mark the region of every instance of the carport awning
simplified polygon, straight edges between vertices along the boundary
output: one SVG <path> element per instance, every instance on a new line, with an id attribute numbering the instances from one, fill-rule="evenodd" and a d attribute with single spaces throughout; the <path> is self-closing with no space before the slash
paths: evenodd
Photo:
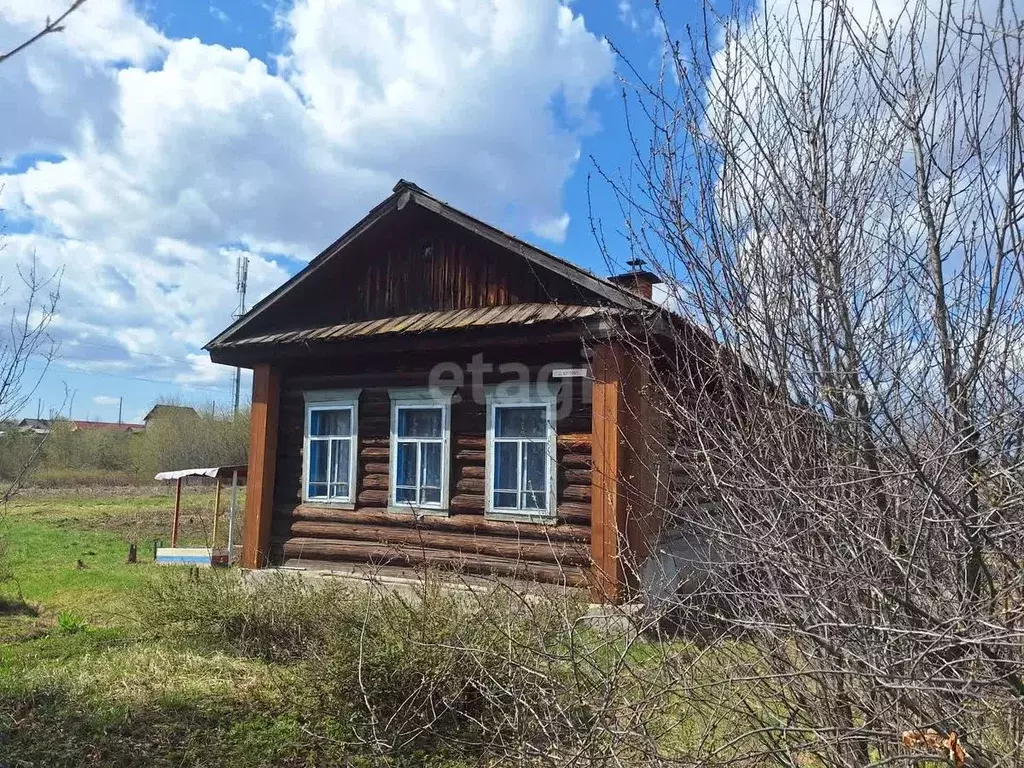
<path id="1" fill-rule="evenodd" d="M 199 468 L 185 469 L 173 471 L 161 472 L 155 475 L 155 480 L 162 481 L 176 480 L 187 477 L 231 478 L 237 471 L 239 480 L 244 480 L 247 472 L 247 465 L 235 465 L 231 466 L 204 468 Z"/>

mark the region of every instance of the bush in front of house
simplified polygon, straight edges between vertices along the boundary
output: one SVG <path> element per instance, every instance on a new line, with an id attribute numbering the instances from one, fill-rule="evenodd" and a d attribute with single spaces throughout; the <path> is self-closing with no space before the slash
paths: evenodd
<path id="1" fill-rule="evenodd" d="M 512 591 L 498 588 L 486 593 L 469 595 L 447 589 L 429 579 L 412 595 L 386 591 L 363 600 L 347 623 L 348 637 L 338 634 L 323 662 L 324 674 L 318 678 L 318 693 L 331 709 L 341 712 L 355 702 L 353 713 L 356 735 L 365 743 L 391 753 L 412 748 L 428 751 L 498 755 L 517 764 L 554 751 L 578 750 L 594 729 L 596 688 L 600 687 L 573 653 L 574 620 L 582 608 L 569 599 L 528 603 Z M 580 657 L 591 654 L 580 645 Z"/>
<path id="2" fill-rule="evenodd" d="M 290 575 L 267 571 L 245 584 L 236 571 L 190 569 L 186 571 L 170 570 L 161 574 L 149 584 L 140 602 L 140 616 L 144 624 L 164 628 L 241 656 L 276 662 L 291 662 L 320 657 L 332 644 L 332 634 L 341 631 L 351 611 L 352 594 L 348 589 L 333 583 L 318 584 Z"/>
<path id="3" fill-rule="evenodd" d="M 167 574 L 153 585 L 143 605 L 145 623 L 237 654 L 288 663 L 302 678 L 303 695 L 310 703 L 310 728 L 334 729 L 341 723 L 354 749 L 376 755 L 440 754 L 459 759 L 498 759 L 518 763 L 548 760 L 553 755 L 610 753 L 612 733 L 642 727 L 641 710 L 655 716 L 658 708 L 628 697 L 628 685 L 615 684 L 616 664 L 623 654 L 607 652 L 611 641 L 593 634 L 577 622 L 585 606 L 568 597 L 530 601 L 502 586 L 485 593 L 454 591 L 427 577 L 413 592 L 344 586 L 332 581 L 316 582 L 289 574 L 263 574 L 245 584 L 233 573 Z"/>

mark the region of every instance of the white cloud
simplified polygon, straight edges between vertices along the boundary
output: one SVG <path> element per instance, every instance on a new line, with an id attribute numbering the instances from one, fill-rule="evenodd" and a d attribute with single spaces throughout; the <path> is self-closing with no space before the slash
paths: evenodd
<path id="1" fill-rule="evenodd" d="M 282 282 L 291 268 L 329 243 L 403 177 L 504 226 L 560 240 L 568 225 L 561 190 L 578 163 L 581 137 L 596 126 L 588 108 L 592 93 L 610 76 L 613 58 L 607 45 L 587 30 L 583 17 L 555 0 L 364 3 L 360 0 L 299 0 L 279 19 L 287 38 L 278 73 L 244 50 L 167 38 L 142 19 L 127 0 L 90 0 L 59 35 L 50 36 L 0 69 L 0 84 L 16 116 L 0 137 L 0 157 L 8 166 L 25 153 L 47 153 L 27 171 L 5 175 L 2 206 L 21 226 L 9 237 L 0 275 L 33 251 L 49 269 L 64 268 L 61 316 L 55 326 L 64 339 L 65 359 L 87 370 L 128 370 L 185 382 L 213 382 L 229 373 L 212 367 L 198 348 L 228 322 L 234 305 L 234 260 L 239 244 L 251 252 L 250 302 Z M 0 46 L 21 38 L 61 4 L 0 0 Z"/>
<path id="2" fill-rule="evenodd" d="M 121 0 L 90 0 L 86 8 L 69 19 L 67 32 L 47 36 L 0 67 L 0 91 L 3 95 L 4 129 L 0 133 L 0 162 L 7 163 L 20 153 L 45 151 L 59 154 L 73 149 L 85 131 L 107 141 L 113 139 L 117 121 L 117 97 L 114 62 L 140 67 L 150 65 L 160 54 L 164 40 L 161 34 L 147 25 Z M 56 0 L 25 2 L 18 0 L 0 0 L 0 50 L 9 50 L 38 32 L 47 14 L 57 16 L 63 3 Z"/>
<path id="3" fill-rule="evenodd" d="M 215 5 L 211 4 L 209 8 L 210 14 L 216 19 L 222 23 L 226 24 L 231 20 L 228 14 L 220 8 Z"/>
<path id="4" fill-rule="evenodd" d="M 630 0 L 618 0 L 617 6 L 618 14 L 620 22 L 628 26 L 635 31 L 639 25 Z"/>
<path id="5" fill-rule="evenodd" d="M 119 397 L 103 395 L 99 395 L 92 398 L 92 403 L 97 406 L 104 407 L 117 405 L 122 401 Z"/>

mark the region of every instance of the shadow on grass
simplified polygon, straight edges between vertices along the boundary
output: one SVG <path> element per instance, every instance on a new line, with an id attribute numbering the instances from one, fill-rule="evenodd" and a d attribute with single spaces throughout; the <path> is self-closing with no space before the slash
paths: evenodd
<path id="1" fill-rule="evenodd" d="M 0 616 L 17 616 L 30 617 L 34 618 L 40 615 L 38 609 L 21 599 L 0 596 Z"/>

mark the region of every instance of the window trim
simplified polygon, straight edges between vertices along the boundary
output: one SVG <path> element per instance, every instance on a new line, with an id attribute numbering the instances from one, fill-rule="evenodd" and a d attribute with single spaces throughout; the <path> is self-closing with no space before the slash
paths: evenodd
<path id="1" fill-rule="evenodd" d="M 390 416 L 388 511 L 419 516 L 449 516 L 451 476 L 451 409 L 454 390 L 449 388 L 397 388 L 388 390 L 391 401 Z M 440 408 L 442 412 L 441 449 L 441 498 L 439 503 L 398 502 L 397 497 L 397 459 L 399 438 L 397 432 L 399 410 L 404 408 Z"/>
<path id="2" fill-rule="evenodd" d="M 557 480 L 557 409 L 558 385 L 548 386 L 532 386 L 524 392 L 515 388 L 503 391 L 502 385 L 486 391 L 485 519 L 550 524 L 557 522 L 557 501 L 558 497 Z M 545 407 L 547 414 L 547 509 L 532 512 L 524 509 L 494 508 L 495 433 L 495 409 L 499 407 Z"/>
<path id="3" fill-rule="evenodd" d="M 357 474 L 359 443 L 359 399 L 361 390 L 324 390 L 308 391 L 303 393 L 305 403 L 303 429 L 303 461 L 301 499 L 304 504 L 347 509 L 354 509 L 357 498 Z M 309 497 L 309 477 L 311 442 L 311 418 L 313 412 L 332 409 L 351 409 L 352 427 L 350 438 L 349 475 L 349 498 Z"/>

